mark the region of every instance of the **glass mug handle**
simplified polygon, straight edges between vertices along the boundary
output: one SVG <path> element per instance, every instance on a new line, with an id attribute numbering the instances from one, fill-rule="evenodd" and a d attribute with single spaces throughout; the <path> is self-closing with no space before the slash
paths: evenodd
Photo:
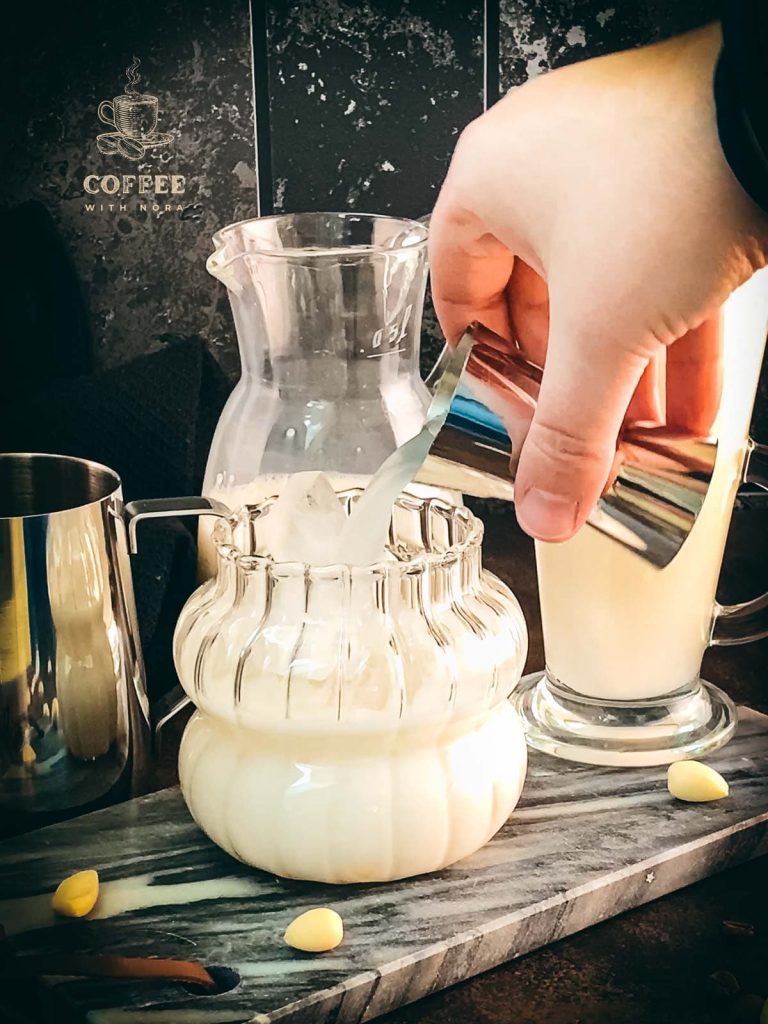
<path id="1" fill-rule="evenodd" d="M 714 646 L 730 646 L 742 644 L 768 637 L 768 591 L 748 601 L 731 605 L 715 605 L 714 616 L 710 644 Z M 755 484 L 768 491 L 768 445 L 759 444 L 750 439 L 742 482 Z"/>
<path id="2" fill-rule="evenodd" d="M 114 104 L 110 101 L 103 101 L 99 104 L 98 111 L 98 117 L 103 122 L 116 128 Z"/>

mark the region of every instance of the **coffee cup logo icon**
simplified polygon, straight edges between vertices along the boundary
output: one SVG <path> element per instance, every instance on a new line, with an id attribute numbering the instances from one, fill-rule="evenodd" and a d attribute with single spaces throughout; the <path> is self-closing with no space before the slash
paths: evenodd
<path id="1" fill-rule="evenodd" d="M 143 159 L 148 151 L 169 145 L 174 138 L 171 134 L 157 131 L 158 117 L 158 97 L 138 92 L 140 60 L 134 56 L 132 63 L 126 70 L 126 85 L 124 93 L 99 104 L 98 115 L 101 121 L 116 130 L 97 135 L 97 147 L 103 155 L 119 155 L 134 161 Z"/>

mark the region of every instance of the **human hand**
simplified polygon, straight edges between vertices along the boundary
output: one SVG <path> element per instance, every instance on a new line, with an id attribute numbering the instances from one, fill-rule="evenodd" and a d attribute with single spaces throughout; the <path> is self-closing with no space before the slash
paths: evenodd
<path id="1" fill-rule="evenodd" d="M 767 261 L 768 221 L 734 179 L 718 144 L 711 80 L 720 45 L 719 26 L 712 25 L 652 46 L 603 57 L 552 72 L 513 91 L 463 132 L 432 217 L 430 231 L 433 300 L 446 337 L 453 343 L 471 321 L 479 320 L 504 337 L 515 339 L 528 359 L 545 367 L 538 406 L 520 454 L 515 483 L 517 519 L 528 533 L 548 542 L 568 539 L 585 521 L 607 481 L 614 459 L 618 433 L 624 420 L 660 422 L 702 435 L 710 428 L 719 402 L 720 358 L 716 311 L 731 292 Z"/>

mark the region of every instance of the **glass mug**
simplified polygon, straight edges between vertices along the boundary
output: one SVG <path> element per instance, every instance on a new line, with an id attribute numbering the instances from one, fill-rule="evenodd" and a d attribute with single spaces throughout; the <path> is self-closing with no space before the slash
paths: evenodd
<path id="1" fill-rule="evenodd" d="M 764 352 L 768 319 L 768 271 L 761 271 L 732 295 L 722 309 L 718 326 L 722 365 L 722 386 L 719 405 L 710 432 L 718 444 L 713 476 L 701 512 L 677 556 L 660 570 L 590 528 L 563 544 L 536 543 L 536 552 L 546 667 L 543 673 L 527 676 L 515 697 L 531 746 L 579 762 L 610 765 L 653 765 L 706 754 L 727 742 L 736 726 L 736 711 L 731 699 L 698 675 L 708 645 L 743 643 L 768 635 L 768 596 L 733 607 L 719 606 L 715 596 L 736 491 L 743 481 L 765 484 L 768 477 L 767 452 L 747 435 Z"/>

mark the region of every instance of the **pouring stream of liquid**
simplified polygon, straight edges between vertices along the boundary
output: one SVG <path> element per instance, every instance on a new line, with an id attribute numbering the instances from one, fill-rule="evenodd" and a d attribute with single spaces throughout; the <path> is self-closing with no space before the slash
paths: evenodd
<path id="1" fill-rule="evenodd" d="M 472 348 L 473 339 L 466 333 L 456 347 L 444 350 L 429 379 L 433 392 L 425 422 L 419 433 L 395 450 L 379 468 L 352 510 L 339 544 L 338 561 L 352 565 L 366 565 L 378 560 L 386 542 L 392 514 L 392 506 L 404 489 L 411 483 L 427 457 L 437 435 L 445 422 Z"/>

